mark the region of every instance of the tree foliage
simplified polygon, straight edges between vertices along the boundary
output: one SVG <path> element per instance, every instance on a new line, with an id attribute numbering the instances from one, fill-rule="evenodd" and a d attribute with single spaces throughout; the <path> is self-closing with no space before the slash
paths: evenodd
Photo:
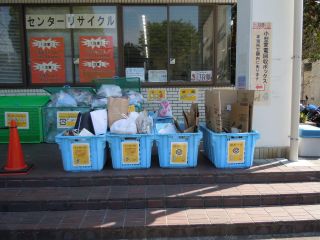
<path id="1" fill-rule="evenodd" d="M 304 0 L 304 4 L 303 37 L 303 59 L 307 59 L 311 62 L 315 61 L 320 60 L 320 3 L 317 2 L 319 1 L 313 0 Z"/>

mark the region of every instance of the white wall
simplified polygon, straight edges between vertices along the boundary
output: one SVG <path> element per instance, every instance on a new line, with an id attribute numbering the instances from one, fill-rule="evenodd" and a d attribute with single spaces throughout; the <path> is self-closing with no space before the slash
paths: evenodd
<path id="1" fill-rule="evenodd" d="M 264 105 L 255 104 L 253 115 L 253 128 L 261 133 L 261 138 L 257 143 L 258 146 L 269 147 L 284 147 L 290 145 L 289 137 L 290 133 L 291 101 L 293 41 L 293 29 L 294 1 L 290 0 L 238 0 L 238 21 L 237 44 L 237 81 L 239 76 L 245 76 L 247 82 L 246 86 L 250 89 L 250 82 L 249 77 L 250 75 L 251 51 L 250 47 L 251 43 L 251 30 L 252 22 L 272 22 L 272 43 L 271 84 L 271 97 L 270 102 Z"/>

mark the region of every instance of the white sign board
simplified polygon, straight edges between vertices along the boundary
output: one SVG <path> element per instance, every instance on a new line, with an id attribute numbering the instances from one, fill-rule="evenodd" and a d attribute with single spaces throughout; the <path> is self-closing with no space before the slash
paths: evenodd
<path id="1" fill-rule="evenodd" d="M 148 78 L 149 82 L 167 82 L 167 70 L 149 70 L 148 73 Z"/>
<path id="2" fill-rule="evenodd" d="M 69 28 L 78 29 L 107 28 L 116 28 L 116 14 L 70 14 L 60 15 L 50 14 L 48 15 L 26 15 L 26 29 L 62 29 Z"/>
<path id="3" fill-rule="evenodd" d="M 272 27 L 271 23 L 267 22 L 254 22 L 252 30 L 252 47 L 251 78 L 251 82 L 252 90 L 256 90 L 255 97 L 255 101 L 262 103 L 268 103 L 270 99 L 270 85 L 271 81 L 270 77 L 271 69 L 272 32 Z"/>
<path id="4" fill-rule="evenodd" d="M 26 29 L 65 29 L 66 27 L 66 15 L 56 15 L 52 14 L 50 15 L 26 15 Z"/>
<path id="5" fill-rule="evenodd" d="M 135 77 L 139 77 L 140 79 L 140 81 L 145 81 L 145 72 L 144 68 L 126 68 L 125 70 L 126 78 Z"/>
<path id="6" fill-rule="evenodd" d="M 191 71 L 191 81 L 197 82 L 208 81 L 212 81 L 212 71 Z"/>
<path id="7" fill-rule="evenodd" d="M 67 14 L 67 28 L 115 28 L 116 26 L 116 18 L 115 14 Z"/>

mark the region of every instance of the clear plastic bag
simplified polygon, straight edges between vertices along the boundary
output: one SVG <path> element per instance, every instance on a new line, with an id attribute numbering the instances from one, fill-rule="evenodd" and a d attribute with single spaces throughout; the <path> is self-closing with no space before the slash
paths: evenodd
<path id="1" fill-rule="evenodd" d="M 61 91 L 51 96 L 51 105 L 55 107 L 77 107 L 77 103 L 73 96 L 63 91 Z"/>
<path id="2" fill-rule="evenodd" d="M 141 111 L 143 112 L 140 112 L 138 117 L 137 118 L 135 122 L 136 122 L 137 130 L 138 133 L 146 134 L 150 133 L 152 128 L 153 122 L 152 118 L 148 116 L 147 112 L 145 111 Z"/>
<path id="3" fill-rule="evenodd" d="M 106 98 L 109 97 L 120 97 L 122 96 L 122 92 L 120 87 L 116 85 L 108 84 L 102 84 L 97 93 L 98 96 Z"/>

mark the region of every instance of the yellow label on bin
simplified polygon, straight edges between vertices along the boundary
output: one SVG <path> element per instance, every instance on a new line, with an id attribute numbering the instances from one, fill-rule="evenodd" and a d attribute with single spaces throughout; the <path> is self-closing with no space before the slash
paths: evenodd
<path id="1" fill-rule="evenodd" d="M 245 146 L 245 141 L 243 140 L 239 140 L 241 141 L 228 141 L 228 151 L 227 162 L 230 163 L 244 163 L 245 159 L 245 150 L 244 152 Z"/>
<path id="2" fill-rule="evenodd" d="M 139 142 L 137 141 L 130 141 L 128 142 L 122 142 L 122 163 L 125 164 L 138 164 L 140 163 L 139 150 Z"/>
<path id="3" fill-rule="evenodd" d="M 188 142 L 171 142 L 171 150 L 170 163 L 173 164 L 185 164 L 187 163 L 188 149 Z"/>
<path id="4" fill-rule="evenodd" d="M 197 89 L 195 88 L 181 88 L 179 91 L 179 95 L 180 99 L 178 100 L 183 101 L 197 101 Z"/>
<path id="5" fill-rule="evenodd" d="M 80 166 L 91 166 L 90 151 L 90 147 L 89 143 L 74 143 L 71 145 L 72 151 L 72 162 L 73 166 L 77 167 Z"/>
<path id="6" fill-rule="evenodd" d="M 135 105 L 129 105 L 128 108 L 128 113 L 133 112 L 135 112 Z"/>
<path id="7" fill-rule="evenodd" d="M 57 128 L 73 128 L 75 125 L 76 121 L 79 111 L 58 111 L 57 114 Z"/>
<path id="8" fill-rule="evenodd" d="M 6 126 L 10 126 L 10 124 L 11 120 L 15 120 L 18 128 L 21 129 L 29 129 L 29 113 L 27 112 L 5 112 L 5 124 Z"/>

